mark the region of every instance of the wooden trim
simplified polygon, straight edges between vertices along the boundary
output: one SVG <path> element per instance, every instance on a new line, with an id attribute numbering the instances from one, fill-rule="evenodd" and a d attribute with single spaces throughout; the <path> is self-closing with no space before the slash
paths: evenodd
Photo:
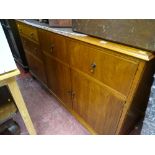
<path id="1" fill-rule="evenodd" d="M 20 71 L 17 69 L 3 74 L 0 74 L 0 81 L 13 77 L 14 77 L 20 74 Z"/>
<path id="2" fill-rule="evenodd" d="M 49 52 L 43 51 L 43 54 L 50 57 L 51 58 L 56 61 L 57 61 L 65 66 L 70 68 L 70 65 L 69 64 L 64 62 L 58 58 L 50 54 Z"/>
<path id="3" fill-rule="evenodd" d="M 126 101 L 126 103 L 123 110 L 122 115 L 120 119 L 116 133 L 117 134 L 119 134 L 121 130 L 121 128 L 123 124 L 125 119 L 125 114 L 126 116 L 127 112 L 129 109 L 131 105 L 132 101 L 137 89 L 142 77 L 146 63 L 143 61 L 142 60 L 139 65 L 134 79 L 132 83 L 132 85 L 130 91 L 128 95 L 128 97 Z"/>
<path id="4" fill-rule="evenodd" d="M 26 126 L 28 131 L 31 135 L 36 135 L 36 132 L 30 117 L 26 106 L 25 104 L 22 96 L 16 81 L 14 76 L 13 78 L 11 78 L 7 79 L 7 84 L 10 91 L 13 97 L 13 99 L 14 99 L 19 111 Z"/>

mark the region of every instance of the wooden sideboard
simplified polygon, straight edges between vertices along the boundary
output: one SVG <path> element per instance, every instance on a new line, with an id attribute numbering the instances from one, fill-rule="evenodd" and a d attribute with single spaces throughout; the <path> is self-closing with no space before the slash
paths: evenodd
<path id="1" fill-rule="evenodd" d="M 29 25 L 21 21 L 17 21 L 17 24 L 25 52 L 31 73 L 44 84 L 44 85 L 78 120 L 93 134 L 128 134 L 133 128 L 135 124 L 143 115 L 146 107 L 152 81 L 152 76 L 154 72 L 154 54 L 138 49 L 105 41 L 87 36 L 81 36 L 61 34 L 57 32 L 44 30 L 44 29 Z"/>

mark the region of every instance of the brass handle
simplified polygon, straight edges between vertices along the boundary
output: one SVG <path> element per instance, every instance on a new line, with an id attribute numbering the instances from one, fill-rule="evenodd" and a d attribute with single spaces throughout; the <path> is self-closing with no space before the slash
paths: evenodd
<path id="1" fill-rule="evenodd" d="M 96 67 L 96 63 L 93 63 L 89 66 L 91 67 L 90 72 L 93 73 L 94 73 Z"/>

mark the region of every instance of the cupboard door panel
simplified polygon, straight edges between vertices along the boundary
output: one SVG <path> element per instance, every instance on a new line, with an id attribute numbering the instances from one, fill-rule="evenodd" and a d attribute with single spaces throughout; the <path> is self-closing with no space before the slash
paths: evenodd
<path id="1" fill-rule="evenodd" d="M 24 37 L 21 37 L 22 42 L 24 49 L 24 50 L 29 52 L 38 58 L 42 61 L 42 55 L 39 45 L 31 41 Z"/>
<path id="2" fill-rule="evenodd" d="M 46 70 L 47 74 L 48 87 L 64 102 L 64 104 L 70 108 L 72 108 L 71 95 L 70 90 L 71 92 L 71 86 L 70 71 L 69 67 L 59 62 L 52 58 L 47 54 L 44 54 Z"/>
<path id="3" fill-rule="evenodd" d="M 138 64 L 138 62 L 121 57 L 116 56 L 111 54 L 108 54 L 108 50 L 104 49 L 100 50 L 96 48 L 93 46 L 88 46 L 87 44 L 83 44 L 79 42 L 69 41 L 67 44 L 69 53 L 70 55 L 70 61 L 71 67 L 76 68 L 91 76 L 105 84 L 110 87 L 127 96 L 135 74 L 137 70 Z"/>
<path id="4" fill-rule="evenodd" d="M 118 122 L 120 118 L 122 112 L 123 106 L 123 101 L 115 97 L 102 87 L 79 73 L 73 70 L 71 70 L 72 82 L 72 87 L 74 95 L 73 102 L 73 110 L 83 118 L 98 134 L 115 134 L 115 132 L 117 128 Z"/>
<path id="5" fill-rule="evenodd" d="M 32 72 L 33 73 L 44 83 L 46 83 L 46 78 L 45 73 L 44 66 L 43 62 L 38 59 L 31 54 L 30 52 L 26 52 L 26 54 L 25 52 L 28 63 L 29 67 Z"/>
<path id="6" fill-rule="evenodd" d="M 53 41 L 51 37 L 52 33 L 48 31 L 40 29 L 39 28 L 38 32 L 40 43 L 41 48 L 42 50 L 47 52 L 50 53 L 52 49 L 52 46 L 51 45 Z"/>

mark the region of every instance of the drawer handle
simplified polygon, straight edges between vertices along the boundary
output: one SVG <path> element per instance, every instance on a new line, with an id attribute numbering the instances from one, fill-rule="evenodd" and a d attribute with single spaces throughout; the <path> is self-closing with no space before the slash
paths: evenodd
<path id="1" fill-rule="evenodd" d="M 53 43 L 50 47 L 50 51 L 52 54 L 54 46 L 54 45 Z"/>
<path id="2" fill-rule="evenodd" d="M 34 33 L 31 33 L 30 36 L 33 37 L 34 35 Z"/>
<path id="3" fill-rule="evenodd" d="M 75 91 L 72 91 L 71 94 L 71 98 L 74 99 L 75 95 Z"/>
<path id="4" fill-rule="evenodd" d="M 90 72 L 93 73 L 94 73 L 96 67 L 96 63 L 93 63 L 89 66 L 91 67 Z"/>

